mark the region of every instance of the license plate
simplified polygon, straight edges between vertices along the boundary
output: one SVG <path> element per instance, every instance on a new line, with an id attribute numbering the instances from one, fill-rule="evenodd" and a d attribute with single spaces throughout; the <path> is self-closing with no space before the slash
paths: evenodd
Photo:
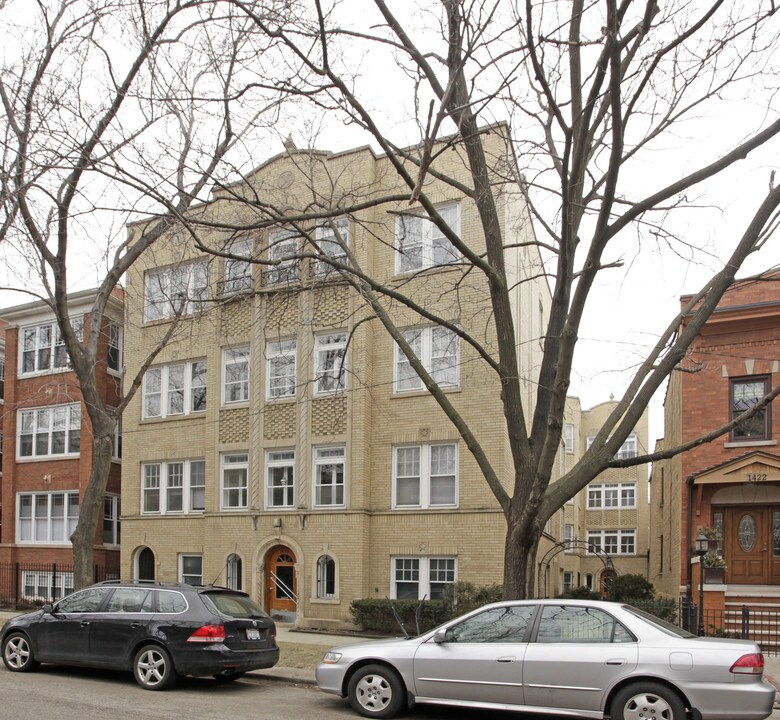
<path id="1" fill-rule="evenodd" d="M 248 628 L 246 631 L 248 641 L 249 640 L 259 640 L 261 636 L 260 631 L 254 628 Z"/>

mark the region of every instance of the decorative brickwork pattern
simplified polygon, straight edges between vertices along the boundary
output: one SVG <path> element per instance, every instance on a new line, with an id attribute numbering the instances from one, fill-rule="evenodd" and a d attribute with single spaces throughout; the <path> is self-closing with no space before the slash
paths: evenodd
<path id="1" fill-rule="evenodd" d="M 331 435 L 342 434 L 346 432 L 347 418 L 347 402 L 345 396 L 336 396 L 314 400 L 312 404 L 312 435 Z"/>
<path id="2" fill-rule="evenodd" d="M 220 413 L 220 420 L 219 437 L 221 443 L 248 443 L 250 431 L 249 412 L 249 408 L 235 408 L 237 409 L 222 410 Z"/>
<path id="3" fill-rule="evenodd" d="M 292 403 L 287 403 L 274 406 L 266 406 L 264 413 L 264 439 L 269 440 L 293 439 L 296 428 L 296 405 Z"/>

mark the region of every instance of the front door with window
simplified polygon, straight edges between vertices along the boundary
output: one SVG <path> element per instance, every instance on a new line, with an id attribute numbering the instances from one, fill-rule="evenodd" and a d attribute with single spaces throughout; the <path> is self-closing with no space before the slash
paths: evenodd
<path id="1" fill-rule="evenodd" d="M 296 561 L 294 553 L 286 546 L 276 546 L 270 550 L 267 556 L 265 577 L 266 599 L 266 611 L 272 615 L 274 611 L 281 612 L 295 612 L 297 605 L 297 594 L 295 565 Z"/>
<path id="2" fill-rule="evenodd" d="M 724 515 L 724 552 L 727 563 L 726 582 L 736 584 L 780 584 L 780 506 L 743 506 L 726 508 Z"/>

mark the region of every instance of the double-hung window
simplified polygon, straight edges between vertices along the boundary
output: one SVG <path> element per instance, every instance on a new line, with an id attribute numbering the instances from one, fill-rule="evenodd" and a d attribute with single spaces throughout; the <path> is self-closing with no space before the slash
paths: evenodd
<path id="1" fill-rule="evenodd" d="M 252 264 L 253 240 L 249 238 L 244 238 L 233 241 L 226 250 L 234 257 L 225 258 L 224 265 L 224 280 L 222 286 L 222 295 L 228 295 L 246 292 L 252 289 Z"/>
<path id="2" fill-rule="evenodd" d="M 183 363 L 152 367 L 145 372 L 143 384 L 143 419 L 160 418 L 206 411 L 207 368 L 205 359 Z"/>
<path id="3" fill-rule="evenodd" d="M 104 544 L 111 545 L 118 545 L 120 542 L 120 496 L 107 493 L 104 497 L 103 539 Z"/>
<path id="4" fill-rule="evenodd" d="M 80 453 L 81 407 L 77 402 L 73 404 L 50 406 L 19 411 L 18 425 L 19 429 L 18 454 L 19 458 L 27 458 L 68 455 L 74 456 Z"/>
<path id="5" fill-rule="evenodd" d="M 186 554 L 179 554 L 179 581 L 183 583 L 197 586 L 203 584 L 203 560 L 202 555 Z"/>
<path id="6" fill-rule="evenodd" d="M 396 272 L 400 274 L 417 271 L 432 267 L 455 263 L 460 259 L 460 255 L 441 229 L 426 214 L 405 214 L 397 216 L 395 232 L 396 236 Z M 459 203 L 452 203 L 435 208 L 446 224 L 455 234 L 459 234 Z"/>
<path id="7" fill-rule="evenodd" d="M 278 450 L 266 452 L 266 508 L 290 509 L 295 507 L 295 450 Z"/>
<path id="8" fill-rule="evenodd" d="M 57 323 L 53 321 L 48 323 L 22 328 L 21 333 L 21 343 L 20 374 L 25 374 L 70 368 L 69 359 L 64 341 Z M 69 318 L 71 326 L 78 340 L 82 341 L 83 331 L 83 316 Z"/>
<path id="9" fill-rule="evenodd" d="M 403 337 L 434 381 L 441 387 L 457 387 L 459 383 L 459 353 L 460 337 L 450 330 L 439 326 L 409 329 L 403 332 Z M 394 368 L 395 372 L 394 383 L 395 392 L 419 390 L 425 386 L 400 347 L 396 343 Z"/>
<path id="10" fill-rule="evenodd" d="M 564 423 L 564 447 L 566 453 L 574 453 L 575 446 L 574 445 L 574 424 L 570 423 Z"/>
<path id="11" fill-rule="evenodd" d="M 636 508 L 636 483 L 613 483 L 615 484 L 592 485 L 588 487 L 587 509 L 595 509 Z"/>
<path id="12" fill-rule="evenodd" d="M 345 480 L 345 471 L 346 459 L 344 446 L 338 447 L 316 448 L 314 452 L 314 505 L 320 507 L 344 506 L 345 502 L 344 496 Z"/>
<path id="13" fill-rule="evenodd" d="M 222 510 L 239 510 L 248 508 L 248 453 L 232 453 L 222 455 L 221 460 L 222 494 Z"/>
<path id="14" fill-rule="evenodd" d="M 315 392 L 319 395 L 343 390 L 345 386 L 345 367 L 347 336 L 344 332 L 315 336 Z"/>
<path id="15" fill-rule="evenodd" d="M 600 550 L 610 555 L 628 555 L 635 554 L 636 550 L 636 530 L 587 530 L 588 554 L 594 554 L 596 550 Z"/>
<path id="16" fill-rule="evenodd" d="M 71 535 L 75 530 L 79 514 L 79 497 L 77 492 L 53 492 L 49 493 L 17 493 L 17 513 L 16 542 L 21 543 L 69 543 Z"/>
<path id="17" fill-rule="evenodd" d="M 247 402 L 249 398 L 249 383 L 250 375 L 249 346 L 224 349 L 222 355 L 223 385 L 223 404 Z"/>
<path id="18" fill-rule="evenodd" d="M 206 308 L 208 297 L 208 262 L 206 258 L 192 262 L 184 263 L 178 266 L 147 271 L 145 278 L 145 294 L 144 321 L 149 322 L 199 312 Z"/>
<path id="19" fill-rule="evenodd" d="M 293 282 L 299 280 L 299 261 L 297 257 L 299 250 L 299 235 L 292 231 L 279 231 L 271 234 L 269 238 L 268 253 L 269 268 L 265 275 L 266 284 L 270 285 Z"/>
<path id="20" fill-rule="evenodd" d="M 317 229 L 317 244 L 320 256 L 324 259 L 318 259 L 316 263 L 316 276 L 321 277 L 326 277 L 330 275 L 338 275 L 338 271 L 329 260 L 342 265 L 347 263 L 347 253 L 346 249 L 349 245 L 349 220 L 345 216 L 324 222 Z"/>
<path id="21" fill-rule="evenodd" d="M 457 503 L 458 485 L 458 446 L 454 443 L 399 446 L 394 448 L 394 467 L 393 506 L 400 509 L 410 508 L 456 507 Z"/>
<path id="22" fill-rule="evenodd" d="M 116 373 L 121 372 L 123 363 L 123 338 L 122 327 L 117 321 L 109 320 L 108 325 L 107 350 L 107 369 Z"/>
<path id="23" fill-rule="evenodd" d="M 730 380 L 730 420 L 734 419 L 755 406 L 771 389 L 770 376 L 753 376 L 744 378 L 738 378 Z M 750 418 L 743 421 L 731 431 L 731 440 L 736 441 L 766 440 L 771 439 L 771 403 L 757 412 Z"/>
<path id="24" fill-rule="evenodd" d="M 142 467 L 142 513 L 149 514 L 199 513 L 205 510 L 205 460 L 200 460 L 177 461 L 144 463 Z"/>
<path id="25" fill-rule="evenodd" d="M 268 342 L 266 351 L 267 367 L 266 378 L 267 376 L 266 395 L 268 399 L 273 399 L 289 397 L 296 397 L 296 363 L 297 349 L 296 339 L 277 342 Z"/>
<path id="26" fill-rule="evenodd" d="M 395 557 L 392 561 L 392 596 L 396 599 L 407 599 L 420 600 L 424 598 L 432 600 L 442 600 L 445 588 L 456 581 L 457 576 L 456 558 L 414 557 Z"/>

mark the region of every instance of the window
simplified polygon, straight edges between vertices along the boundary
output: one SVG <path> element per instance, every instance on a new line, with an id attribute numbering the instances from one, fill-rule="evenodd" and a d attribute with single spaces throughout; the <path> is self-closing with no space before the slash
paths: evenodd
<path id="1" fill-rule="evenodd" d="M 296 340 L 291 340 L 277 342 L 272 342 L 267 344 L 267 399 L 273 399 L 287 397 L 294 397 L 296 393 Z"/>
<path id="2" fill-rule="evenodd" d="M 227 567 L 227 587 L 233 590 L 242 591 L 242 558 L 234 553 L 228 556 L 226 567 Z"/>
<path id="3" fill-rule="evenodd" d="M 244 509 L 248 507 L 248 454 L 242 453 L 240 454 L 226 454 L 222 456 L 221 463 L 222 491 L 222 508 L 230 510 L 237 509 Z"/>
<path id="4" fill-rule="evenodd" d="M 345 473 L 345 448 L 343 447 L 316 448 L 314 452 L 314 506 L 343 506 L 345 502 L 344 497 Z"/>
<path id="5" fill-rule="evenodd" d="M 69 543 L 71 534 L 75 531 L 79 513 L 79 497 L 77 492 L 55 492 L 51 493 L 21 493 L 17 495 L 17 514 L 16 542 L 21 543 Z"/>
<path id="6" fill-rule="evenodd" d="M 299 262 L 296 256 L 298 252 L 298 235 L 291 231 L 280 231 L 271 234 L 269 238 L 268 260 L 271 264 L 265 275 L 266 284 L 270 285 L 297 281 L 299 277 Z"/>
<path id="7" fill-rule="evenodd" d="M 470 617 L 446 630 L 446 642 L 451 643 L 516 643 L 523 642 L 530 621 L 536 609 L 535 605 L 491 608 Z"/>
<path id="8" fill-rule="evenodd" d="M 145 278 L 145 295 L 144 322 L 150 322 L 167 318 L 199 312 L 205 310 L 208 297 L 208 264 L 206 258 L 174 267 L 147 271 Z"/>
<path id="9" fill-rule="evenodd" d="M 633 458 L 637 457 L 637 436 L 632 433 L 626 439 L 621 447 L 615 455 L 615 459 L 620 460 Z"/>
<path id="10" fill-rule="evenodd" d="M 457 387 L 459 383 L 459 336 L 448 329 L 437 326 L 403 331 L 403 337 L 436 383 L 443 387 Z M 395 375 L 394 382 L 395 392 L 424 389 L 423 382 L 412 367 L 404 352 L 396 345 Z"/>
<path id="11" fill-rule="evenodd" d="M 250 291 L 252 287 L 252 265 L 251 260 L 253 249 L 253 242 L 251 238 L 244 238 L 232 242 L 226 250 L 237 258 L 225 258 L 224 265 L 224 280 L 222 284 L 222 295 L 228 295 Z"/>
<path id="12" fill-rule="evenodd" d="M 335 589 L 335 562 L 333 558 L 327 555 L 323 555 L 317 560 L 316 593 L 316 597 L 320 599 L 333 598 L 336 596 Z"/>
<path id="13" fill-rule="evenodd" d="M 343 390 L 345 385 L 345 362 L 347 339 L 347 334 L 343 332 L 325 335 L 320 335 L 315 338 L 315 390 L 317 394 L 331 393 Z"/>
<path id="14" fill-rule="evenodd" d="M 70 368 L 70 363 L 66 348 L 58 324 L 54 322 L 23 328 L 21 332 L 21 374 L 24 374 Z M 82 341 L 83 331 L 83 317 L 73 317 L 68 319 L 78 340 Z"/>
<path id="15" fill-rule="evenodd" d="M 5 368 L 5 364 L 4 359 L 0 359 L 0 400 L 4 400 L 4 384 Z"/>
<path id="16" fill-rule="evenodd" d="M 402 557 L 393 559 L 393 599 L 411 599 L 420 600 L 426 598 L 432 600 L 442 599 L 445 587 L 456 581 L 456 562 L 455 558 Z"/>
<path id="17" fill-rule="evenodd" d="M 121 417 L 117 419 L 114 429 L 112 448 L 112 460 L 117 461 L 121 460 L 122 454 L 122 420 Z"/>
<path id="18" fill-rule="evenodd" d="M 111 545 L 118 545 L 120 542 L 120 497 L 116 495 L 106 494 L 104 497 L 103 539 L 104 544 Z"/>
<path id="19" fill-rule="evenodd" d="M 396 220 L 396 272 L 400 274 L 457 262 L 460 256 L 449 240 L 438 227 L 426 214 L 411 214 L 409 215 L 399 215 Z M 447 225 L 457 234 L 459 230 L 459 204 L 454 203 L 435 208 Z"/>
<path id="20" fill-rule="evenodd" d="M 564 445 L 566 453 L 574 453 L 575 448 L 574 441 L 574 425 L 571 423 L 564 423 Z"/>
<path id="21" fill-rule="evenodd" d="M 435 507 L 452 507 L 457 505 L 458 453 L 458 445 L 452 444 L 401 446 L 394 448 L 394 468 L 393 503 L 395 508 L 416 507 L 422 508 Z"/>
<path id="22" fill-rule="evenodd" d="M 770 377 L 766 376 L 755 376 L 746 378 L 734 379 L 730 382 L 731 405 L 730 419 L 731 420 L 754 407 L 771 389 Z M 731 431 L 731 439 L 735 441 L 756 440 L 766 440 L 771 438 L 771 404 L 756 412 L 750 419 L 742 422 Z"/>
<path id="23" fill-rule="evenodd" d="M 317 243 L 320 255 L 337 263 L 346 264 L 347 260 L 347 254 L 346 249 L 349 245 L 349 218 L 341 217 L 329 221 L 317 228 Z M 338 275 L 338 270 L 326 260 L 317 260 L 316 267 L 316 275 L 320 277 Z"/>
<path id="24" fill-rule="evenodd" d="M 250 375 L 249 346 L 230 349 L 224 349 L 222 354 L 223 376 L 223 404 L 246 402 L 249 400 L 249 381 Z"/>
<path id="25" fill-rule="evenodd" d="M 44 602 L 55 601 L 74 592 L 74 580 L 72 572 L 63 572 L 29 571 L 21 570 L 22 597 L 29 601 Z"/>
<path id="26" fill-rule="evenodd" d="M 154 594 L 151 589 L 143 588 L 118 588 L 114 590 L 104 612 L 131 613 L 150 613 L 154 612 L 153 602 Z"/>
<path id="27" fill-rule="evenodd" d="M 203 585 L 203 559 L 201 555 L 185 555 L 179 555 L 179 581 L 191 585 Z M 160 606 L 161 613 L 166 611 Z"/>
<path id="28" fill-rule="evenodd" d="M 537 643 L 610 643 L 633 642 L 633 638 L 627 629 L 607 613 L 599 609 L 590 607 L 564 606 L 547 605 L 542 608 L 542 614 L 537 633 Z"/>
<path id="29" fill-rule="evenodd" d="M 588 487 L 587 509 L 593 509 L 626 508 L 632 508 L 636 507 L 636 483 L 621 483 L 616 484 L 592 485 Z"/>
<path id="30" fill-rule="evenodd" d="M 570 553 L 573 552 L 574 530 L 574 524 L 564 524 L 564 541 L 566 549 L 566 552 Z"/>
<path id="31" fill-rule="evenodd" d="M 600 531 L 587 531 L 587 540 L 589 544 L 588 553 L 593 554 L 597 548 L 609 555 L 622 555 L 635 554 L 635 542 L 636 530 L 604 530 Z"/>
<path id="32" fill-rule="evenodd" d="M 109 370 L 116 372 L 121 372 L 123 363 L 123 349 L 122 326 L 117 322 L 109 319 L 108 326 L 107 353 L 107 366 Z"/>
<path id="33" fill-rule="evenodd" d="M 206 411 L 207 368 L 205 359 L 191 362 L 149 368 L 144 375 L 142 408 L 143 406 L 143 419 L 156 418 L 163 418 Z"/>
<path id="34" fill-rule="evenodd" d="M 294 486 L 294 477 L 295 455 L 294 450 L 284 450 L 280 451 L 267 451 L 266 456 L 266 508 L 291 508 L 295 507 Z"/>
<path id="35" fill-rule="evenodd" d="M 188 513 L 204 512 L 205 506 L 205 460 L 188 460 L 153 463 L 142 464 L 142 512 L 149 514 Z"/>
<path id="36" fill-rule="evenodd" d="M 563 592 L 568 592 L 572 590 L 574 581 L 574 576 L 573 572 L 569 571 L 564 571 L 563 576 Z"/>
<path id="37" fill-rule="evenodd" d="M 20 458 L 41 457 L 63 455 L 78 455 L 80 448 L 81 410 L 80 404 L 70 404 L 23 410 L 19 410 L 19 440 L 18 453 Z"/>

